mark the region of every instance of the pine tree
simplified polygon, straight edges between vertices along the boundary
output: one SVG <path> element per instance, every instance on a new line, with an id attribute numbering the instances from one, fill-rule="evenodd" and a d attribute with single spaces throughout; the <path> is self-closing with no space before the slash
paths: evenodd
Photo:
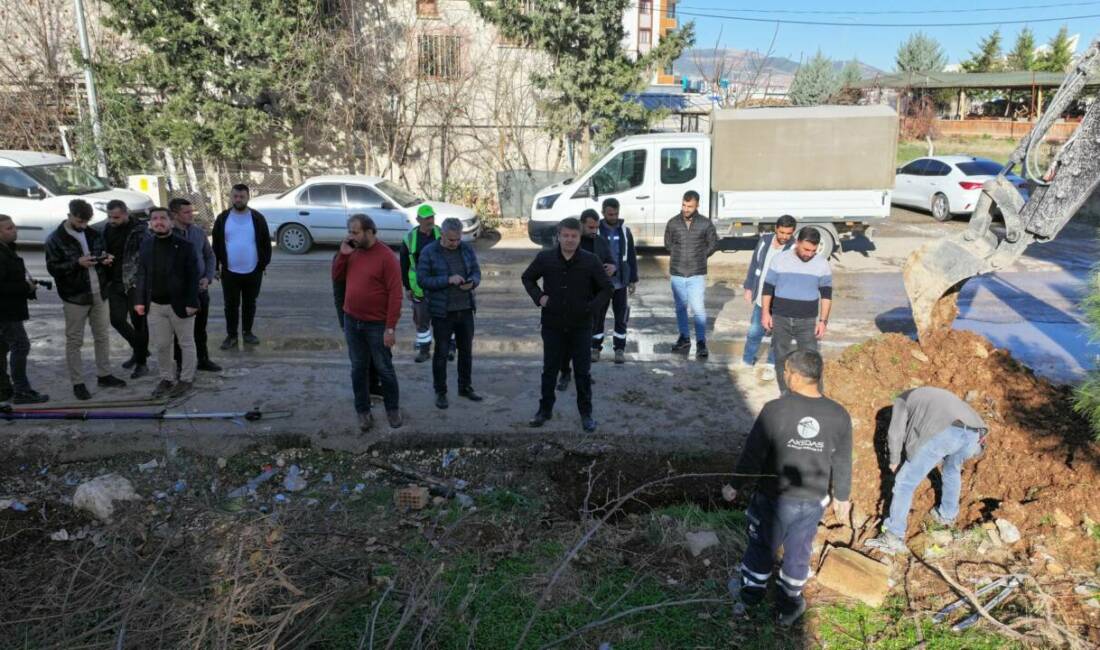
<path id="1" fill-rule="evenodd" d="M 1064 72 L 1068 69 L 1072 62 L 1074 54 L 1067 27 L 1063 25 L 1058 33 L 1048 42 L 1048 49 L 1040 54 L 1038 58 L 1037 69 L 1042 71 L 1055 72 Z"/>
<path id="2" fill-rule="evenodd" d="M 1100 360 L 1098 360 L 1097 367 L 1090 371 L 1085 381 L 1075 389 L 1076 398 L 1075 407 L 1077 411 L 1087 417 L 1091 424 L 1096 439 L 1100 441 Z M 1090 278 L 1090 292 L 1082 304 L 1094 338 L 1100 337 L 1100 267 Z"/>
<path id="3" fill-rule="evenodd" d="M 542 94 L 541 107 L 549 125 L 549 131 L 556 136 L 580 134 L 582 165 L 590 152 L 590 139 L 594 131 L 600 141 L 609 141 L 627 129 L 647 126 L 658 117 L 629 96 L 644 89 L 653 72 L 669 64 L 694 42 L 692 22 L 664 35 L 649 52 L 634 58 L 621 46 L 624 38 L 623 11 L 637 0 L 470 0 L 470 5 L 481 18 L 495 27 L 507 38 L 524 42 L 544 52 L 552 63 L 549 72 L 532 74 L 532 83 Z"/>
<path id="4" fill-rule="evenodd" d="M 788 93 L 790 99 L 793 104 L 799 106 L 809 106 L 823 104 L 839 90 L 840 82 L 834 70 L 832 62 L 819 51 L 809 61 L 802 64 L 796 72 Z"/>
<path id="5" fill-rule="evenodd" d="M 846 63 L 840 73 L 839 78 L 841 87 L 846 88 L 852 88 L 862 80 L 862 70 L 859 61 L 855 58 Z"/>
<path id="6" fill-rule="evenodd" d="M 940 44 L 933 38 L 921 32 L 915 32 L 898 49 L 895 60 L 897 72 L 938 72 L 943 70 L 947 63 L 947 58 Z"/>
<path id="7" fill-rule="evenodd" d="M 1036 45 L 1034 34 L 1030 28 L 1024 27 L 1018 34 L 1013 50 L 1007 55 L 1007 66 L 1009 70 L 1018 71 L 1030 71 L 1035 69 L 1036 63 L 1036 57 L 1035 53 Z"/>
<path id="8" fill-rule="evenodd" d="M 1004 65 L 1002 50 L 1002 38 L 999 29 L 995 29 L 991 34 L 981 39 L 977 52 L 971 52 L 970 59 L 962 63 L 962 68 L 967 72 L 995 72 L 1003 69 Z"/>

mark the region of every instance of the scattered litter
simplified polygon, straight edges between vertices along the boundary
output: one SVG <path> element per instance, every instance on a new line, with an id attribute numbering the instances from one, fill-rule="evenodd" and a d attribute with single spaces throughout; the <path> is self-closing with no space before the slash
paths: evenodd
<path id="1" fill-rule="evenodd" d="M 61 542 L 82 540 L 86 538 L 88 534 L 88 527 L 82 527 L 82 528 L 71 534 L 64 528 L 52 533 L 49 537 L 51 541 L 56 541 Z"/>
<path id="2" fill-rule="evenodd" d="M 223 457 L 218 457 L 216 463 L 218 468 L 220 469 L 224 469 L 227 465 L 227 459 Z"/>
<path id="3" fill-rule="evenodd" d="M 1008 545 L 1014 544 L 1021 540 L 1021 534 L 1018 528 L 1008 520 L 999 518 L 995 523 L 998 531 L 1000 535 L 1001 541 Z"/>
<path id="4" fill-rule="evenodd" d="M 108 521 L 114 513 L 114 501 L 131 500 L 137 500 L 141 498 L 135 491 L 130 481 L 116 474 L 106 474 L 95 478 L 78 486 L 73 497 L 73 506 L 78 509 L 88 511 L 100 520 Z"/>
<path id="5" fill-rule="evenodd" d="M 710 530 L 688 532 L 685 537 L 688 548 L 693 557 L 697 557 L 708 548 L 719 545 L 719 539 L 716 533 Z"/>
<path id="6" fill-rule="evenodd" d="M 19 501 L 13 501 L 10 505 L 10 509 L 20 512 L 27 512 L 28 510 L 27 506 L 23 503 Z"/>
<path id="7" fill-rule="evenodd" d="M 285 458 L 281 457 L 277 457 L 275 465 L 281 468 L 285 466 L 286 462 Z"/>
<path id="8" fill-rule="evenodd" d="M 450 465 L 459 458 L 459 451 L 456 449 L 450 449 L 445 452 L 442 459 L 442 468 L 446 469 Z"/>
<path id="9" fill-rule="evenodd" d="M 462 493 L 457 493 L 455 496 L 456 500 L 461 507 L 468 509 L 474 507 L 475 503 L 473 498 L 466 494 Z"/>
<path id="10" fill-rule="evenodd" d="M 301 471 L 298 465 L 291 465 L 284 480 L 283 484 L 285 489 L 291 492 L 298 492 L 303 490 L 307 487 L 308 483 L 301 475 Z"/>
<path id="11" fill-rule="evenodd" d="M 395 490 L 394 495 L 395 506 L 400 509 L 405 509 L 420 510 L 426 507 L 430 501 L 429 491 L 427 487 L 414 485 Z"/>
<path id="12" fill-rule="evenodd" d="M 157 460 L 155 458 L 147 462 L 138 464 L 137 469 L 141 472 L 147 472 L 152 471 L 158 468 L 160 466 Z"/>
<path id="13" fill-rule="evenodd" d="M 322 479 L 322 482 L 328 484 L 333 484 L 334 480 L 334 476 L 330 473 L 326 473 Z"/>
<path id="14" fill-rule="evenodd" d="M 231 498 L 243 497 L 254 493 L 259 486 L 269 480 L 277 474 L 277 470 L 272 468 L 266 470 L 249 481 L 243 486 L 237 488 L 229 492 L 227 496 Z"/>
<path id="15" fill-rule="evenodd" d="M 1081 596 L 1093 596 L 1100 592 L 1100 585 L 1093 583 L 1086 583 L 1081 585 L 1075 586 L 1074 593 Z"/>
<path id="16" fill-rule="evenodd" d="M 188 486 L 187 481 L 180 478 L 173 486 L 173 490 L 178 493 L 182 492 L 186 490 Z"/>
<path id="17" fill-rule="evenodd" d="M 285 495 L 281 493 L 277 493 L 274 497 L 274 501 L 278 503 L 285 503 L 289 502 L 289 498 Z"/>
<path id="18" fill-rule="evenodd" d="M 355 486 L 353 491 L 356 493 L 361 493 L 365 490 L 366 486 L 364 483 L 357 483 Z"/>
<path id="19" fill-rule="evenodd" d="M 162 500 L 167 498 L 168 494 L 162 491 L 158 491 L 154 493 L 154 498 L 158 500 Z"/>
<path id="20" fill-rule="evenodd" d="M 651 371 L 654 374 L 665 376 L 673 376 L 672 372 L 664 369 L 658 368 L 652 368 Z"/>

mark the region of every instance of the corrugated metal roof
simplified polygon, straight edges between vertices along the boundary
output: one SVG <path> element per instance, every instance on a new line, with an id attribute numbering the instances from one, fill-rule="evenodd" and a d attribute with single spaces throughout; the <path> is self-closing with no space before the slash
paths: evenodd
<path id="1" fill-rule="evenodd" d="M 791 119 L 795 120 L 808 119 L 824 119 L 858 117 L 884 117 L 896 119 L 897 115 L 891 107 L 883 105 L 822 105 L 803 107 L 766 107 L 718 110 L 713 117 L 718 121 L 736 120 Z"/>
<path id="2" fill-rule="evenodd" d="M 1064 73 L 1048 72 L 1024 72 L 951 73 L 947 72 L 918 72 L 889 74 L 863 80 L 856 85 L 865 88 L 875 87 L 939 89 L 952 88 L 980 88 L 997 89 L 1042 87 L 1049 88 L 1060 86 L 1065 77 Z"/>

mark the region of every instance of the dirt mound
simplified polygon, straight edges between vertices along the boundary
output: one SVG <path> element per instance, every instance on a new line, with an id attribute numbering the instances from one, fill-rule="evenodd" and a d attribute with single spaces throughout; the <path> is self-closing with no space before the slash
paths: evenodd
<path id="1" fill-rule="evenodd" d="M 986 339 L 972 333 L 951 331 L 928 340 L 923 347 L 907 337 L 890 333 L 849 349 L 838 359 L 827 364 L 825 382 L 829 395 L 843 404 L 853 417 L 853 500 L 857 510 L 870 516 L 859 536 L 861 540 L 875 533 L 892 485 L 885 445 L 891 402 L 902 390 L 927 385 L 942 387 L 964 398 L 981 414 L 990 428 L 986 452 L 975 462 L 969 462 L 964 468 L 960 528 L 1002 517 L 1019 527 L 1026 541 L 1059 527 L 1070 537 L 1100 520 L 1100 501 L 1094 497 L 1100 482 L 1100 446 L 1093 442 L 1087 422 L 1073 411 L 1071 389 L 1053 385 L 1019 364 L 1004 350 L 995 349 Z M 926 481 L 915 494 L 909 534 L 919 533 L 919 513 L 927 512 L 935 503 L 936 490 Z M 1095 544 L 1081 544 L 1076 558 L 1066 558 L 1084 566 L 1094 560 Z"/>

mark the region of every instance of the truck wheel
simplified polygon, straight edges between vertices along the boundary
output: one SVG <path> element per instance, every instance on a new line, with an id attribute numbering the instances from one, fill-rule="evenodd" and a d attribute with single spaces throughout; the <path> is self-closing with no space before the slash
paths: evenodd
<path id="1" fill-rule="evenodd" d="M 834 251 L 835 245 L 832 235 L 828 230 L 817 227 L 813 228 L 820 234 L 820 243 L 818 247 L 817 255 L 821 256 L 827 260 L 831 258 Z"/>
<path id="2" fill-rule="evenodd" d="M 939 222 L 944 222 L 949 221 L 952 217 L 948 198 L 943 193 L 937 193 L 932 197 L 931 206 L 931 211 L 933 218 Z"/>
<path id="3" fill-rule="evenodd" d="M 297 224 L 290 224 L 281 228 L 278 232 L 277 241 L 279 248 L 290 254 L 300 255 L 308 252 L 312 246 L 313 241 L 308 229 L 304 226 Z"/>

